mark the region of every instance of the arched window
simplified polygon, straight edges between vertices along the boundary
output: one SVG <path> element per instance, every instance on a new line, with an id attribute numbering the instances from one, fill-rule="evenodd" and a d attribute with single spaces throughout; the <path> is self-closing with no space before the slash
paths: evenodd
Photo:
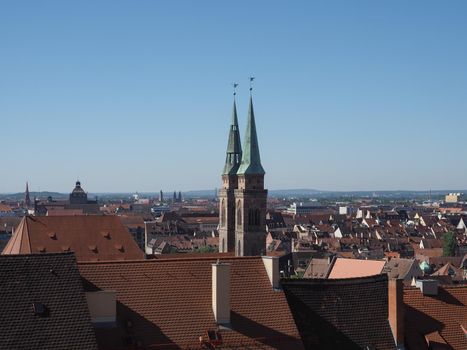
<path id="1" fill-rule="evenodd" d="M 237 256 L 241 256 L 241 244 L 240 240 L 238 240 L 237 249 Z"/>

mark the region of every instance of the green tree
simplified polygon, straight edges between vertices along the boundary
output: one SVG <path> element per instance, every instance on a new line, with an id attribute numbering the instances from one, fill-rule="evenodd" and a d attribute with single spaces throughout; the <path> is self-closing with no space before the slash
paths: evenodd
<path id="1" fill-rule="evenodd" d="M 455 235 L 451 232 L 449 232 L 444 235 L 443 240 L 443 255 L 446 256 L 455 256 L 456 248 L 456 240 Z"/>
<path id="2" fill-rule="evenodd" d="M 215 248 L 210 246 L 202 246 L 194 250 L 195 253 L 213 253 L 218 252 L 218 249 Z"/>

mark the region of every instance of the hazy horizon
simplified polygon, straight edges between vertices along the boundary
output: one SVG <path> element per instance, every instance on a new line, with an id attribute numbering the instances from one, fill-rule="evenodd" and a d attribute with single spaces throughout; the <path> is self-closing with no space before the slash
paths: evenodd
<path id="1" fill-rule="evenodd" d="M 337 190 L 327 189 L 303 188 L 269 188 L 268 192 L 283 192 L 288 191 L 293 192 L 297 192 L 301 191 L 306 192 L 340 193 L 351 193 L 360 192 L 367 193 L 376 192 L 374 193 L 383 192 L 409 192 L 430 193 L 430 191 L 434 193 L 467 192 L 467 189 L 463 189 L 459 188 L 455 189 L 451 188 L 429 189 L 416 190 L 410 189 L 396 189 L 392 190 L 382 189 L 375 189 L 363 190 L 359 189 L 353 190 Z M 144 191 L 108 191 L 104 192 L 98 191 L 87 191 L 85 187 L 84 189 L 87 193 L 92 195 L 121 194 L 133 194 L 138 193 L 143 195 L 148 194 L 158 195 L 160 190 Z M 40 191 L 30 190 L 30 193 L 57 193 L 61 195 L 68 195 L 72 190 L 72 189 L 61 191 L 45 189 L 41 189 Z M 212 192 L 220 187 L 209 189 L 197 189 L 181 190 L 182 193 Z M 9 195 L 21 193 L 25 193 L 23 189 L 22 191 L 6 192 L 0 192 L 0 195 Z M 164 195 L 172 195 L 174 191 L 178 194 L 179 190 L 163 190 Z"/>
<path id="2" fill-rule="evenodd" d="M 65 2 L 55 0 L 47 2 L 27 1 L 1 2 L 0 7 L 0 110 L 2 151 L 0 193 L 22 192 L 28 180 L 31 192 L 41 189 L 69 193 L 78 177 L 87 192 L 154 192 L 168 187 L 178 191 L 220 187 L 232 106 L 232 82 L 239 82 L 237 101 L 242 142 L 245 127 L 248 96 L 248 76 L 255 75 L 253 95 L 262 162 L 266 171 L 265 186 L 270 189 L 308 188 L 333 191 L 432 190 L 450 188 L 467 188 L 465 153 L 467 146 L 467 47 L 465 43 L 467 2 L 390 1 L 301 1 L 290 3 L 275 1 L 238 1 L 234 5 L 217 1 L 131 2 L 101 1 Z"/>

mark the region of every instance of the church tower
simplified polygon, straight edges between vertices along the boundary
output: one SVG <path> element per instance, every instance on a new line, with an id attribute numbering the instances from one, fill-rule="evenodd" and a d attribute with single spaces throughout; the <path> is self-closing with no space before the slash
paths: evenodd
<path id="1" fill-rule="evenodd" d="M 252 97 L 250 92 L 250 96 L 247 125 L 244 141 L 244 150 L 241 162 L 237 172 L 238 184 L 238 188 L 234 190 L 236 218 L 235 223 L 235 256 L 248 256 L 261 255 L 265 253 L 266 235 L 265 224 L 267 204 L 267 190 L 264 189 L 264 178 L 265 172 L 261 164 L 259 148 L 257 137 Z"/>
<path id="2" fill-rule="evenodd" d="M 24 201 L 26 208 L 29 208 L 31 205 L 30 195 L 28 186 L 28 182 L 26 182 L 25 197 Z"/>
<path id="3" fill-rule="evenodd" d="M 226 154 L 226 160 L 222 176 L 222 187 L 219 191 L 219 252 L 223 253 L 228 252 L 234 252 L 235 248 L 235 203 L 234 192 L 238 187 L 237 173 L 242 157 L 242 151 L 238 123 L 235 99 L 234 99 L 232 117 Z"/>

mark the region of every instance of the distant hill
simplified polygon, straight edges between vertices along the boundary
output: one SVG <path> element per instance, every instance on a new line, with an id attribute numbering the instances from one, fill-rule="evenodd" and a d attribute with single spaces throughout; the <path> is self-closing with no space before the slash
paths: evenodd
<path id="1" fill-rule="evenodd" d="M 295 197 L 304 199 L 309 198 L 331 198 L 348 197 L 373 198 L 377 197 L 392 198 L 402 198 L 413 199 L 417 198 L 421 199 L 425 198 L 428 199 L 429 191 L 398 190 L 394 191 L 331 191 L 312 189 L 281 189 L 277 190 L 269 190 L 268 194 L 270 197 L 287 198 Z M 191 199 L 202 198 L 214 198 L 215 194 L 214 188 L 207 190 L 195 190 L 182 192 L 183 197 Z M 88 196 L 91 200 L 97 197 L 101 199 L 129 198 L 135 193 L 123 192 L 118 193 L 89 193 Z M 30 192 L 31 199 L 36 197 L 44 199 L 50 196 L 55 199 L 67 199 L 69 194 L 47 191 Z M 24 192 L 18 193 L 0 194 L 0 200 L 20 201 L 24 199 Z M 431 194 L 433 198 L 440 198 L 446 194 L 452 192 L 467 193 L 467 190 L 454 190 L 432 190 Z M 157 198 L 160 192 L 139 192 L 140 196 L 144 198 Z M 173 193 L 170 190 L 163 193 L 167 198 L 171 198 Z"/>
<path id="2" fill-rule="evenodd" d="M 35 198 L 46 198 L 50 196 L 55 199 L 59 199 L 68 198 L 68 194 L 65 194 L 57 192 L 42 191 L 40 192 L 30 192 L 30 197 L 32 201 Z M 5 200 L 20 201 L 24 199 L 24 192 L 18 192 L 20 193 L 0 194 L 0 199 Z"/>

